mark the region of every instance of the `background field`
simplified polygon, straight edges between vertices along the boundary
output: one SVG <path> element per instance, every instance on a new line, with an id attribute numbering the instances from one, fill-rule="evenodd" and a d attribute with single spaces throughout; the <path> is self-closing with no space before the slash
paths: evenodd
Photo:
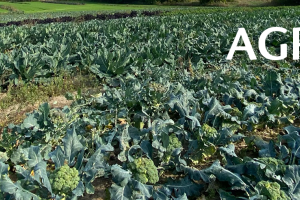
<path id="1" fill-rule="evenodd" d="M 152 5 L 123 5 L 111 4 L 93 3 L 86 2 L 85 5 L 76 5 L 56 4 L 52 3 L 34 2 L 22 2 L 16 3 L 4 2 L 0 2 L 0 5 L 4 5 L 11 6 L 26 13 L 50 12 L 74 11 L 103 11 L 130 10 L 134 10 L 152 8 L 157 8 L 160 6 Z M 3 8 L 2 10 L 1 8 L 0 12 L 4 12 Z"/>
<path id="2" fill-rule="evenodd" d="M 0 6 L 3 5 L 10 6 L 26 13 L 30 13 L 53 12 L 61 12 L 84 11 L 99 11 L 99 12 L 103 11 L 107 12 L 112 11 L 132 10 L 151 9 L 157 9 L 180 8 L 185 8 L 191 7 L 189 8 L 201 7 L 198 1 L 191 2 L 185 3 L 176 4 L 172 5 L 145 5 L 123 4 L 115 4 L 97 3 L 85 2 L 84 1 L 85 5 L 71 5 L 50 3 L 36 2 L 18 2 L 14 3 L 6 2 L 0 2 Z M 239 7 L 248 6 L 252 7 L 263 6 L 269 6 L 273 5 L 271 0 L 251 0 L 249 1 L 245 0 L 238 0 L 234 1 L 230 1 L 225 3 L 220 2 L 218 3 L 209 3 L 208 6 L 227 7 Z M 8 11 L 0 8 L 0 13 L 8 13 Z"/>
<path id="3" fill-rule="evenodd" d="M 0 13 L 7 13 L 8 11 L 0 8 Z"/>
<path id="4" fill-rule="evenodd" d="M 129 6 L 127 12 L 123 12 L 125 5 L 89 4 L 86 8 L 98 6 L 98 10 L 85 10 L 81 5 L 43 4 L 34 2 L 26 4 L 5 3 L 28 13 L 25 14 L 1 14 L 0 34 L 0 199 L 12 200 L 21 197 L 25 199 L 91 199 L 95 200 L 154 199 L 166 200 L 271 199 L 300 199 L 300 158 L 300 61 L 292 59 L 291 51 L 293 44 L 292 28 L 300 26 L 300 7 L 213 7 L 180 7 L 174 8 L 151 6 Z M 268 60 L 261 56 L 258 47 L 259 36 L 265 29 L 276 26 L 288 29 L 287 34 L 271 33 L 266 41 L 267 50 L 274 55 L 280 54 L 280 44 L 287 44 L 289 51 L 286 59 L 277 61 Z M 249 60 L 246 52 L 235 52 L 233 60 L 225 60 L 237 32 L 242 27 L 246 29 L 258 60 Z M 66 171 L 58 173 L 62 166 L 67 167 Z M 77 169 L 71 176 L 67 174 Z M 56 10 L 63 7 L 69 10 Z"/>

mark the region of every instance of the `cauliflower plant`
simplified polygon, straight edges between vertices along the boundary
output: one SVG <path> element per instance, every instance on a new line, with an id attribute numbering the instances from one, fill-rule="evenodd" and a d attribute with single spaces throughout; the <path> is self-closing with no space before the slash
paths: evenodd
<path id="1" fill-rule="evenodd" d="M 181 148 L 182 146 L 182 144 L 178 139 L 175 134 L 171 134 L 169 137 L 169 144 L 163 158 L 164 163 L 165 162 L 169 162 L 170 159 L 173 151 L 177 148 Z"/>
<path id="2" fill-rule="evenodd" d="M 265 199 L 276 200 L 287 200 L 289 199 L 286 195 L 281 189 L 280 191 L 280 185 L 276 182 L 261 181 L 256 185 L 256 189 L 259 191 L 260 195 L 262 195 L 267 198 Z"/>
<path id="3" fill-rule="evenodd" d="M 67 165 L 65 165 L 57 169 L 50 174 L 50 181 L 52 188 L 53 192 L 56 194 L 67 195 L 73 191 L 77 186 L 79 183 L 80 179 L 79 174 L 76 168 L 71 168 Z"/>
<path id="4" fill-rule="evenodd" d="M 147 158 L 139 158 L 137 159 L 136 159 L 132 162 L 128 164 L 128 168 L 132 171 L 133 175 L 134 178 L 144 184 L 148 183 L 154 184 L 159 181 L 158 171 L 152 160 Z"/>
<path id="5" fill-rule="evenodd" d="M 218 137 L 218 132 L 215 128 L 210 126 L 206 124 L 203 124 L 201 128 L 202 134 L 197 135 L 198 148 L 193 151 L 190 156 L 190 160 L 195 164 L 197 164 L 205 159 L 210 157 L 214 155 L 217 150 L 216 146 L 213 144 L 213 140 Z"/>
<path id="6" fill-rule="evenodd" d="M 283 174 L 285 171 L 286 167 L 285 163 L 281 160 L 270 157 L 266 157 L 262 158 L 257 158 L 257 161 L 266 165 L 266 168 L 264 169 L 271 171 L 276 172 L 274 171 L 280 170 Z"/>
<path id="7" fill-rule="evenodd" d="M 236 107 L 234 107 L 230 112 L 230 113 L 232 116 L 236 116 L 240 118 L 242 118 L 243 115 L 241 111 Z"/>
<path id="8" fill-rule="evenodd" d="M 265 157 L 261 158 L 257 158 L 258 161 L 267 165 L 267 166 L 271 165 L 272 166 L 284 166 L 285 164 L 283 161 L 275 158 L 269 157 Z"/>
<path id="9" fill-rule="evenodd" d="M 207 124 L 203 124 L 201 128 L 203 132 L 204 136 L 203 134 L 203 138 L 208 139 L 212 138 L 216 138 L 218 135 L 218 134 L 217 130 L 213 127 L 212 127 Z"/>

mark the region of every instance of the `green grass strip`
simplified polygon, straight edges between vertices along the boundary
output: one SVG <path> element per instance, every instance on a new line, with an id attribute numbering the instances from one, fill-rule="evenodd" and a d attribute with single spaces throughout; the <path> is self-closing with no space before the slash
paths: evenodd
<path id="1" fill-rule="evenodd" d="M 76 11 L 107 11 L 128 10 L 146 9 L 151 8 L 159 8 L 162 6 L 150 5 L 121 5 L 113 4 L 91 3 L 85 3 L 85 5 L 75 5 L 57 4 L 53 3 L 33 2 L 24 2 L 16 3 L 4 2 L 0 2 L 0 5 L 6 5 L 11 6 L 26 13 L 30 13 L 49 12 L 55 12 Z"/>

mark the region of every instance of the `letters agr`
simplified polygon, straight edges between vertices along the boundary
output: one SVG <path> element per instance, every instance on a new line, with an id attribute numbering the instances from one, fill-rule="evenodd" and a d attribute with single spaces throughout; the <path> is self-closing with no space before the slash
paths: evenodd
<path id="1" fill-rule="evenodd" d="M 250 60 L 255 60 L 257 59 L 245 29 L 243 28 L 239 28 L 239 29 L 232 45 L 230 49 L 229 53 L 226 58 L 227 60 L 231 60 L 232 59 L 235 52 L 236 51 L 247 51 Z M 265 43 L 267 37 L 270 33 L 275 32 L 280 32 L 285 33 L 288 31 L 284 28 L 278 27 L 273 27 L 264 31 L 261 35 L 259 39 L 259 50 L 262 55 L 263 56 L 267 59 L 272 60 L 282 60 L 286 58 L 287 56 L 287 44 L 281 44 L 280 47 L 280 56 L 275 56 L 270 54 L 267 50 Z M 299 49 L 300 45 L 299 40 L 299 36 L 300 28 L 294 28 L 293 31 L 293 60 L 299 60 Z M 238 46 L 238 43 L 241 36 L 244 42 L 245 46 Z"/>

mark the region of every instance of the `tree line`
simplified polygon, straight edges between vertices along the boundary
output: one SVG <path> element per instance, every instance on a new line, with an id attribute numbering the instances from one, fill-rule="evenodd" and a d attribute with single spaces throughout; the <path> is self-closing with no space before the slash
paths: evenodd
<path id="1" fill-rule="evenodd" d="M 127 4 L 136 3 L 148 4 L 163 3 L 167 3 L 165 2 L 172 3 L 187 2 L 187 0 L 104 0 L 104 2 L 113 3 Z M 273 0 L 273 3 L 276 5 L 300 5 L 300 0 Z M 226 3 L 227 2 L 231 2 L 235 0 L 199 0 L 200 4 L 214 3 L 218 2 L 222 2 Z M 96 1 L 98 0 L 94 0 Z M 102 1 L 103 3 L 103 0 Z"/>

